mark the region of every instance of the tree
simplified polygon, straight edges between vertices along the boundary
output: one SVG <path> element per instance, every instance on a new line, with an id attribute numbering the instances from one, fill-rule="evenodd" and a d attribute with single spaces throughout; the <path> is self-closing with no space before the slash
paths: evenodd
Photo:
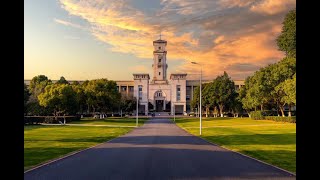
<path id="1" fill-rule="evenodd" d="M 24 110 L 26 113 L 27 107 L 27 103 L 31 94 L 30 93 L 26 84 L 24 82 Z"/>
<path id="2" fill-rule="evenodd" d="M 294 57 L 296 57 L 296 9 L 289 11 L 284 20 L 281 34 L 278 37 L 276 41 L 279 48 L 279 50 L 283 51 L 285 52 L 287 56 Z"/>
<path id="3" fill-rule="evenodd" d="M 82 114 L 86 105 L 86 97 L 83 86 L 78 83 L 72 83 L 72 85 L 71 85 L 73 89 L 76 93 L 77 110 L 79 112 Z M 76 80 L 75 82 L 77 82 Z"/>
<path id="4" fill-rule="evenodd" d="M 71 85 L 65 84 L 51 84 L 53 85 L 48 85 L 45 89 L 45 91 L 39 95 L 39 102 L 41 106 L 48 107 L 52 110 L 56 120 L 58 116 L 62 114 L 64 115 L 69 114 L 75 114 L 77 109 L 76 104 L 76 93 L 73 89 Z M 65 120 L 64 118 L 64 122 L 65 124 Z"/>
<path id="5" fill-rule="evenodd" d="M 30 80 L 29 90 L 32 96 L 30 98 L 31 100 L 36 101 L 37 101 L 37 98 L 40 93 L 44 92 L 45 87 L 50 84 L 52 84 L 52 82 L 47 76 L 43 75 L 39 75 L 34 77 L 33 77 L 31 81 Z"/>
<path id="6" fill-rule="evenodd" d="M 284 109 L 285 103 L 283 100 L 284 95 L 285 97 L 285 93 L 283 91 L 283 84 L 281 85 L 285 80 L 290 79 L 293 77 L 296 72 L 296 59 L 292 57 L 285 57 L 280 61 L 272 66 L 269 82 L 269 88 L 271 88 L 271 90 L 270 94 L 277 107 L 281 112 L 282 116 L 284 116 Z"/>
<path id="7" fill-rule="evenodd" d="M 224 74 L 220 76 L 219 76 L 213 81 L 212 85 L 212 89 L 213 95 L 212 95 L 214 103 L 215 103 L 218 105 L 221 117 L 223 117 L 223 111 L 225 106 L 231 104 L 232 101 L 234 101 L 235 93 L 235 87 L 234 83 L 225 71 Z"/>
<path id="8" fill-rule="evenodd" d="M 60 78 L 56 83 L 57 84 L 70 84 L 62 75 Z"/>
<path id="9" fill-rule="evenodd" d="M 191 108 L 193 109 L 197 108 L 199 111 L 199 106 L 200 100 L 199 95 L 200 97 L 200 88 L 199 86 L 195 88 L 193 94 L 193 98 L 190 103 Z"/>
<path id="10" fill-rule="evenodd" d="M 136 98 L 131 96 L 123 95 L 122 97 L 121 95 L 120 108 L 122 110 L 126 113 L 132 112 L 136 107 Z M 152 105 L 151 102 L 150 104 Z"/>
<path id="11" fill-rule="evenodd" d="M 292 105 L 296 105 L 296 75 L 295 73 L 292 79 L 287 79 L 284 83 L 284 91 L 286 95 L 284 98 L 284 100 L 289 106 L 289 116 L 291 116 L 291 107 Z"/>
<path id="12" fill-rule="evenodd" d="M 84 87 L 85 93 L 87 99 L 86 101 L 88 108 L 88 112 L 91 107 L 93 111 L 95 114 L 96 110 L 100 111 L 104 111 L 104 112 L 112 110 L 119 107 L 119 103 L 120 101 L 121 95 L 117 90 L 117 86 L 115 81 L 110 81 L 106 79 L 99 79 L 95 80 L 92 80 L 87 83 Z"/>
<path id="13" fill-rule="evenodd" d="M 280 108 L 283 118 L 284 116 L 284 108 L 283 108 L 286 104 L 289 105 L 289 116 L 291 116 L 291 106 L 296 104 L 296 75 L 294 75 L 294 77 L 290 79 L 288 79 L 278 85 L 275 89 L 276 93 L 277 91 L 279 95 L 280 94 L 279 103 L 281 106 L 281 110 Z"/>

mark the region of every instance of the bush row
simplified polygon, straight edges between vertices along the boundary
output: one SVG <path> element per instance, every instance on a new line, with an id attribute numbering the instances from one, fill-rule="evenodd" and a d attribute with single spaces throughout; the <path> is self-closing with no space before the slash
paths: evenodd
<path id="1" fill-rule="evenodd" d="M 251 119 L 258 120 L 271 120 L 279 122 L 283 122 L 296 123 L 296 117 L 294 116 L 288 117 L 290 116 L 281 117 L 283 116 L 266 116 L 265 117 L 264 112 L 260 111 L 254 111 L 250 112 Z"/>
<path id="2" fill-rule="evenodd" d="M 284 117 L 280 116 L 265 116 L 266 121 L 267 120 L 271 120 L 281 122 L 297 123 L 296 122 L 296 118 L 295 116 L 287 117 L 289 116 Z"/>
<path id="3" fill-rule="evenodd" d="M 59 116 L 56 120 L 54 116 L 25 116 L 24 119 L 24 124 L 33 124 L 46 123 L 55 124 L 59 124 L 59 121 L 63 123 L 64 121 L 64 120 L 63 116 Z M 65 116 L 66 122 L 68 122 L 76 121 L 80 120 L 80 116 L 67 116 L 66 118 Z"/>

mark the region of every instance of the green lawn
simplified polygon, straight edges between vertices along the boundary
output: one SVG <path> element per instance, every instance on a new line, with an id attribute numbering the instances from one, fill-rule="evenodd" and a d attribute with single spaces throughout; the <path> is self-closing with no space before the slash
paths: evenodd
<path id="1" fill-rule="evenodd" d="M 71 152 L 87 148 L 95 145 L 109 140 L 115 138 L 128 132 L 134 128 L 132 127 L 108 127 L 78 126 L 56 126 L 34 125 L 28 125 L 24 127 L 24 164 L 25 170 L 29 169 L 36 165 L 43 163 L 49 160 L 57 158 L 65 155 Z M 119 125 L 128 126 L 135 125 L 135 119 L 114 119 L 111 121 L 102 122 L 109 125 Z M 139 126 L 146 120 L 142 121 L 140 121 Z M 91 121 L 94 122 L 99 122 L 97 121 Z"/>
<path id="2" fill-rule="evenodd" d="M 296 124 L 277 122 L 265 120 L 252 120 L 248 118 L 202 118 L 202 138 L 226 148 L 242 153 L 266 162 L 282 168 L 295 173 L 296 171 Z M 199 136 L 199 118 L 176 118 L 176 124 L 190 133 Z"/>

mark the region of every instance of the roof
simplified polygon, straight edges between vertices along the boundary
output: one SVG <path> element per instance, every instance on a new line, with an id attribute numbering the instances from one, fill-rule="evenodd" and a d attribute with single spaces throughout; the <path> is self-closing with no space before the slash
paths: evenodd
<path id="1" fill-rule="evenodd" d="M 159 39 L 154 41 L 152 42 L 154 43 L 168 43 L 166 42 L 168 41 Z"/>

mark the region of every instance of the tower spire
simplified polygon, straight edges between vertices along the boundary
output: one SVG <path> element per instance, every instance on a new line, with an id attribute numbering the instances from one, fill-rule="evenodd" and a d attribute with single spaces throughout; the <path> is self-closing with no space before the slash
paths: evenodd
<path id="1" fill-rule="evenodd" d="M 162 37 L 161 31 L 160 33 L 159 37 L 160 35 L 160 41 L 161 39 L 161 35 Z"/>

